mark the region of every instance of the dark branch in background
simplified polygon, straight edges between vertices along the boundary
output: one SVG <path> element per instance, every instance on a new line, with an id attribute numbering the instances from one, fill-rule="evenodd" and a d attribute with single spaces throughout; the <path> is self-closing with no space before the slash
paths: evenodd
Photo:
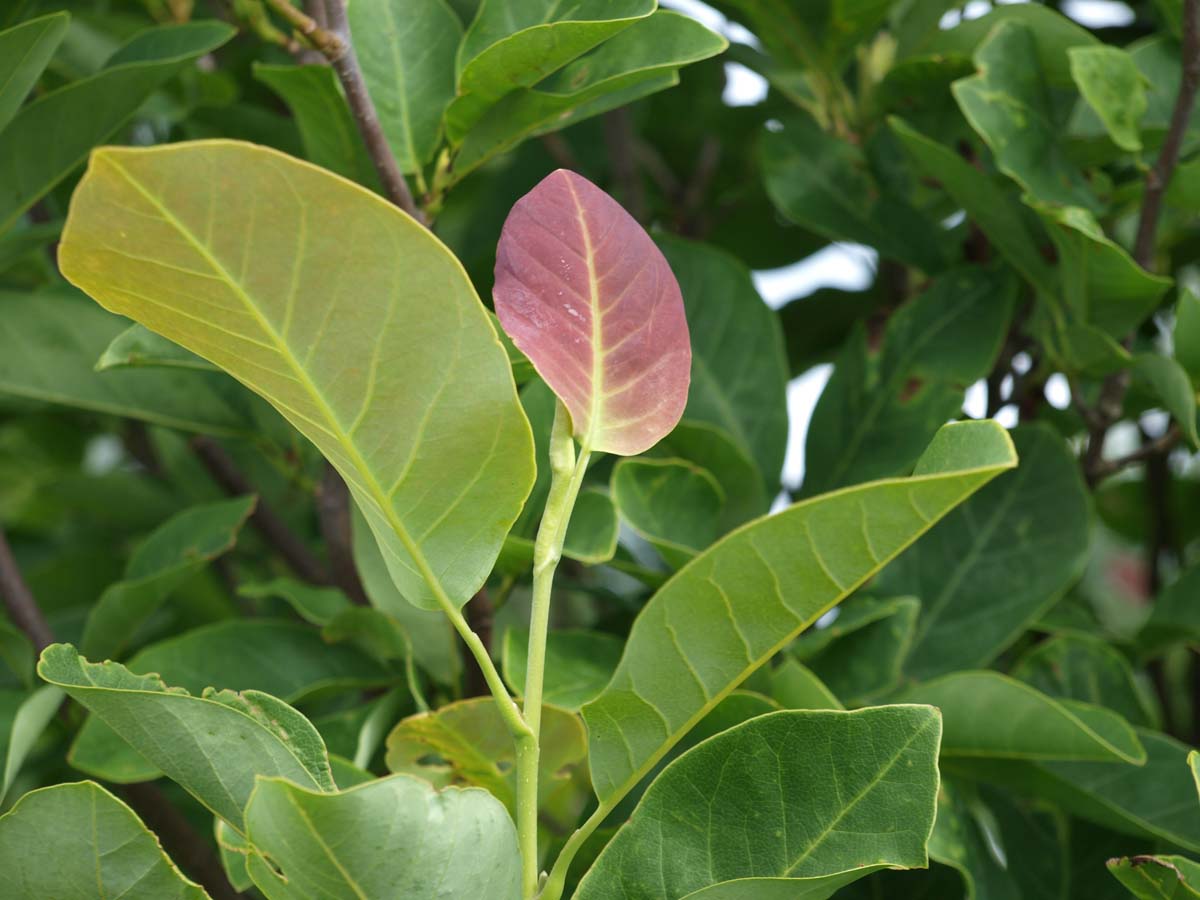
<path id="1" fill-rule="evenodd" d="M 1184 0 L 1183 16 L 1182 75 L 1166 138 L 1155 164 L 1147 174 L 1134 251 L 1134 260 L 1149 272 L 1153 270 L 1155 244 L 1164 194 L 1174 174 L 1200 83 L 1200 0 Z M 1085 422 L 1090 418 L 1088 446 L 1084 459 L 1084 471 L 1089 484 L 1094 485 L 1103 475 L 1103 452 L 1108 430 L 1122 416 L 1124 399 L 1131 377 L 1126 369 L 1105 378 L 1093 416 L 1085 415 Z M 1123 342 L 1127 348 L 1131 343 L 1131 336 Z"/>
<path id="2" fill-rule="evenodd" d="M 1185 0 L 1183 13 L 1182 66 L 1182 79 L 1166 137 L 1155 164 L 1147 174 L 1145 187 L 1134 250 L 1134 258 L 1143 268 L 1151 269 L 1154 255 L 1155 243 L 1164 195 L 1176 168 L 1200 82 L 1200 15 L 1197 0 Z"/>
<path id="3" fill-rule="evenodd" d="M 408 185 L 395 160 L 382 129 L 377 113 L 368 93 L 363 75 L 350 39 L 343 0 L 325 0 L 323 7 L 327 23 L 324 27 L 314 18 L 284 0 L 268 0 L 269 4 L 317 49 L 328 61 L 339 78 L 350 109 L 389 200 L 419 222 L 425 223 L 424 217 L 414 200 Z"/>
<path id="4" fill-rule="evenodd" d="M 317 494 L 317 507 L 321 531 L 329 556 L 335 584 L 357 605 L 369 605 L 369 600 L 356 567 L 353 555 L 351 509 L 349 492 L 340 474 L 327 462 Z"/>
<path id="5" fill-rule="evenodd" d="M 206 436 L 197 436 L 190 441 L 191 447 L 214 480 L 231 496 L 259 495 L 258 502 L 250 520 L 263 537 L 275 548 L 299 577 L 312 584 L 329 585 L 331 580 L 323 565 L 275 511 L 269 506 L 220 444 Z"/>
<path id="6" fill-rule="evenodd" d="M 646 201 L 634 155 L 634 132 L 631 114 L 627 106 L 605 113 L 603 122 L 605 143 L 613 178 L 620 201 L 635 219 L 644 223 L 646 219 Z"/>
<path id="7" fill-rule="evenodd" d="M 121 786 L 118 791 L 126 802 L 161 841 L 175 863 L 203 885 L 213 900 L 236 900 L 243 896 L 230 883 L 215 851 L 210 845 L 202 841 L 187 819 L 176 809 L 153 782 L 145 782 Z"/>
<path id="8" fill-rule="evenodd" d="M 703 231 L 700 213 L 702 206 L 718 168 L 722 153 L 722 145 L 719 139 L 712 135 L 706 135 L 697 154 L 697 160 L 691 178 L 683 187 L 679 202 L 679 210 L 678 215 L 681 232 L 689 237 L 701 237 Z"/>
<path id="9" fill-rule="evenodd" d="M 45 647 L 54 642 L 54 635 L 40 608 L 24 580 L 9 546 L 4 530 L 0 527 L 0 589 L 7 611 L 14 624 L 29 637 L 34 646 L 35 652 L 40 653 Z"/>
<path id="10" fill-rule="evenodd" d="M 468 602 L 465 610 L 469 624 L 489 653 L 492 652 L 493 629 L 495 608 L 485 585 Z M 490 692 L 482 670 L 472 654 L 467 654 L 465 674 L 467 697 L 485 696 Z"/>
<path id="11" fill-rule="evenodd" d="M 170 855 L 187 873 L 200 882 L 215 900 L 229 900 L 240 896 L 230 884 L 215 851 L 174 808 L 153 784 L 129 785 L 122 790 L 130 804 L 159 837 Z M 30 640 L 38 653 L 55 640 L 55 636 L 15 561 L 4 530 L 0 527 L 0 590 L 11 618 Z"/>
<path id="12" fill-rule="evenodd" d="M 559 132 L 552 132 L 540 137 L 540 141 L 547 152 L 558 166 L 562 168 L 582 173 L 582 167 L 566 139 Z"/>

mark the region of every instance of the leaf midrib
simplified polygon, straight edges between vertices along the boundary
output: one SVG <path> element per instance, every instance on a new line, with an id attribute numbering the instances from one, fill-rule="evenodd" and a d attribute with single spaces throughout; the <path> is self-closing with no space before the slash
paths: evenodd
<path id="1" fill-rule="evenodd" d="M 884 777 L 893 769 L 900 758 L 916 740 L 924 735 L 932 724 L 937 722 L 936 716 L 932 716 L 914 731 L 897 751 L 879 769 L 866 786 L 856 794 L 814 839 L 783 874 L 790 877 L 795 871 L 821 844 L 824 840 L 837 826 L 866 796 L 870 792 L 881 783 Z"/>
<path id="2" fill-rule="evenodd" d="M 813 616 L 799 624 L 756 662 L 752 660 L 740 676 L 706 702 L 679 728 L 668 734 L 663 743 L 638 766 L 632 768 L 628 777 L 604 797 L 588 822 L 598 825 L 617 805 L 687 733 L 767 659 L 786 648 L 796 637 L 885 565 L 914 543 L 947 514 L 943 514 L 935 519 L 931 519 L 906 543 L 889 556 L 881 559 L 875 569 L 847 588 Z M 969 479 L 973 476 L 983 476 L 985 483 L 1016 464 L 1010 463 L 975 467 L 949 472 L 876 481 L 869 484 L 846 487 L 794 504 L 792 508 L 807 506 L 839 496 L 861 491 L 866 487 L 889 483 L 913 484 L 952 478 Z M 753 520 L 725 536 L 717 544 L 724 543 L 753 526 Z M 661 716 L 659 709 L 633 690 L 634 695 Z M 608 693 L 611 683 L 592 702 L 596 702 Z M 681 577 L 687 566 L 675 573 L 671 581 Z M 979 488 L 973 486 L 966 492 L 968 496 Z M 618 728 L 619 733 L 628 746 L 624 731 Z M 949 506 L 950 511 L 963 501 L 959 500 Z M 669 580 L 659 591 L 666 590 Z"/>
<path id="3" fill-rule="evenodd" d="M 418 573 L 428 585 L 439 605 L 449 613 L 454 609 L 454 605 L 420 549 L 397 516 L 387 496 L 355 444 L 351 440 L 322 393 L 296 358 L 282 336 L 262 313 L 252 298 L 203 242 L 158 199 L 108 153 L 102 157 L 179 232 L 243 304 L 247 311 L 275 346 L 277 352 L 309 395 L 319 414 L 325 418 L 331 434 L 339 443 L 363 479 L 374 501 L 418 568 Z"/>

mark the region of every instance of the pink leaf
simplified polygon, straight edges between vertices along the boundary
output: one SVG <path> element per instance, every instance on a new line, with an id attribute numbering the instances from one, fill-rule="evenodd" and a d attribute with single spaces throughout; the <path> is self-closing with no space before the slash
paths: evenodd
<path id="1" fill-rule="evenodd" d="M 651 447 L 674 428 L 686 404 L 692 358 L 680 288 L 665 258 L 641 226 L 613 199 L 581 175 L 557 169 L 514 205 L 503 228 L 496 256 L 494 306 L 503 327 L 570 411 L 575 434 L 585 448 L 633 456 Z"/>

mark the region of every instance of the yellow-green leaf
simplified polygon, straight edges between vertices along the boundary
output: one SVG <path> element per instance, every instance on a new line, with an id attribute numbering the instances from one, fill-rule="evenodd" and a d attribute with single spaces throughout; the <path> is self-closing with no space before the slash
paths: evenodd
<path id="1" fill-rule="evenodd" d="M 532 437 L 518 402 L 506 355 L 461 265 L 433 235 L 395 207 L 344 179 L 270 149 L 233 141 L 203 141 L 146 149 L 97 150 L 74 197 L 59 256 L 64 275 L 112 310 L 132 318 L 225 369 L 268 400 L 324 453 L 345 478 L 382 550 L 392 576 L 408 600 L 426 608 L 460 606 L 484 582 L 533 480 Z"/>

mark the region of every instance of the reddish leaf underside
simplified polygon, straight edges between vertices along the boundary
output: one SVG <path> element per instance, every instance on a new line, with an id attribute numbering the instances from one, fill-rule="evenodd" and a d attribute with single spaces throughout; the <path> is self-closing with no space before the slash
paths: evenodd
<path id="1" fill-rule="evenodd" d="M 651 447 L 675 427 L 686 405 L 691 363 L 689 335 L 679 286 L 665 258 L 641 226 L 612 198 L 581 175 L 557 169 L 515 204 L 504 225 L 497 251 L 494 294 L 496 312 L 504 329 L 570 411 L 575 434 L 585 448 L 633 456 Z"/>

